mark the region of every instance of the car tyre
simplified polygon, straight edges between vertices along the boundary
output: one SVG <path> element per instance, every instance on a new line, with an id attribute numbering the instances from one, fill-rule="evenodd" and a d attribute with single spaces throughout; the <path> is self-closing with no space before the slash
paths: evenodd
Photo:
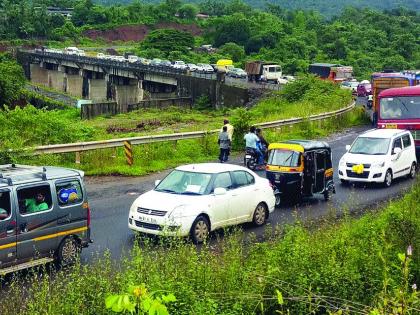
<path id="1" fill-rule="evenodd" d="M 255 209 L 254 212 L 253 217 L 253 221 L 254 225 L 259 226 L 260 226 L 264 225 L 267 221 L 268 217 L 268 213 L 266 205 L 263 203 L 259 203 Z"/>
<path id="2" fill-rule="evenodd" d="M 190 236 L 194 244 L 200 244 L 204 242 L 207 238 L 210 232 L 210 224 L 208 220 L 205 216 L 201 215 L 196 218 L 191 227 L 190 234 Z"/>
<path id="3" fill-rule="evenodd" d="M 64 239 L 61 243 L 58 249 L 57 258 L 59 266 L 64 267 L 66 267 L 75 264 L 79 257 L 81 250 L 80 246 L 76 240 L 71 236 L 69 236 Z"/>
<path id="4" fill-rule="evenodd" d="M 414 161 L 411 166 L 409 175 L 408 176 L 409 178 L 414 179 L 416 176 L 416 164 Z"/>
<path id="5" fill-rule="evenodd" d="M 391 169 L 388 169 L 385 175 L 384 184 L 385 187 L 389 187 L 393 184 L 392 183 L 393 178 Z"/>
<path id="6" fill-rule="evenodd" d="M 279 207 L 281 203 L 281 194 L 279 193 L 275 193 L 275 207 Z"/>

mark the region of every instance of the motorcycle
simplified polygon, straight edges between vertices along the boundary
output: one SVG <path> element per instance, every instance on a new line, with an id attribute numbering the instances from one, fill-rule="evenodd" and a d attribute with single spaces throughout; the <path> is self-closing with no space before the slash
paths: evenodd
<path id="1" fill-rule="evenodd" d="M 244 160 L 244 165 L 248 168 L 252 170 L 255 170 L 257 165 L 258 158 L 255 151 L 247 148 L 245 153 Z"/>

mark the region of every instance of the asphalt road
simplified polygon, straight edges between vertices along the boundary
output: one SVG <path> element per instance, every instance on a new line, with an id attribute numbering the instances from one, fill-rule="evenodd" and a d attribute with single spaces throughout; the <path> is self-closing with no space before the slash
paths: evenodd
<path id="1" fill-rule="evenodd" d="M 92 211 L 92 221 L 91 226 L 94 243 L 82 252 L 82 262 L 87 263 L 93 260 L 97 253 L 101 254 L 106 250 L 110 251 L 112 257 L 116 259 L 120 258 L 122 254 L 128 252 L 133 244 L 135 234 L 128 229 L 127 222 L 129 208 L 138 195 L 153 188 L 155 180 L 163 178 L 168 171 L 141 177 L 87 177 L 85 180 L 87 187 L 90 204 Z M 378 185 L 341 185 L 337 173 L 339 159 L 345 152 L 345 145 L 351 144 L 358 134 L 370 128 L 366 126 L 349 129 L 342 133 L 331 136 L 325 140 L 331 145 L 333 157 L 334 177 L 336 188 L 336 193 L 329 202 L 325 202 L 322 195 L 318 195 L 305 199 L 300 205 L 288 205 L 282 206 L 274 211 L 269 218 L 269 222 L 272 226 L 294 222 L 298 218 L 305 221 L 317 219 L 333 214 L 338 214 L 344 211 L 358 212 L 368 208 L 372 208 L 383 202 L 399 195 L 406 189 L 413 185 L 414 181 L 405 179 L 396 180 L 390 188 L 384 188 Z M 260 235 L 264 233 L 264 227 L 257 228 L 245 225 L 243 230 Z M 242 162 L 242 156 L 233 159 L 233 164 Z M 264 176 L 263 170 L 259 175 Z"/>

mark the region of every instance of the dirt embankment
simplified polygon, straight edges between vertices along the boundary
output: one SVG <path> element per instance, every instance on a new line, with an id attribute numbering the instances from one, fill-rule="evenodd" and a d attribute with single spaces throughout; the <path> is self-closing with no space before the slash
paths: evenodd
<path id="1" fill-rule="evenodd" d="M 170 23 L 162 23 L 157 24 L 152 28 L 146 25 L 132 25 L 120 26 L 112 29 L 106 30 L 97 30 L 93 29 L 84 31 L 83 35 L 94 40 L 100 38 L 104 39 L 108 42 L 119 41 L 142 41 L 149 32 L 155 29 L 161 29 L 168 28 L 188 32 L 195 36 L 201 35 L 203 31 L 200 27 L 194 24 L 184 25 L 186 24 Z"/>

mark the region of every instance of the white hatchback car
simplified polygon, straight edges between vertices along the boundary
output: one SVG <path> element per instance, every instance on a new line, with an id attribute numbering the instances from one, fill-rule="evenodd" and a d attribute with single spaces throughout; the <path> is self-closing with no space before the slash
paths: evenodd
<path id="1" fill-rule="evenodd" d="M 173 236 L 190 236 L 195 243 L 202 243 L 211 231 L 228 226 L 248 222 L 252 222 L 258 226 L 265 224 L 270 213 L 274 211 L 275 201 L 273 190 L 268 180 L 243 167 L 229 164 L 208 163 L 192 164 L 178 167 L 169 174 L 161 181 L 157 181 L 154 189 L 140 196 L 135 200 L 130 209 L 128 221 L 129 228 L 135 231 L 151 234 Z"/>
<path id="2" fill-rule="evenodd" d="M 366 132 L 358 136 L 351 146 L 345 146 L 348 152 L 344 154 L 339 163 L 339 178 L 343 183 L 348 181 L 367 182 L 374 182 L 383 183 L 387 187 L 391 186 L 393 179 L 403 176 L 415 177 L 417 161 L 413 137 L 409 131 L 394 129 L 375 129 Z"/>

